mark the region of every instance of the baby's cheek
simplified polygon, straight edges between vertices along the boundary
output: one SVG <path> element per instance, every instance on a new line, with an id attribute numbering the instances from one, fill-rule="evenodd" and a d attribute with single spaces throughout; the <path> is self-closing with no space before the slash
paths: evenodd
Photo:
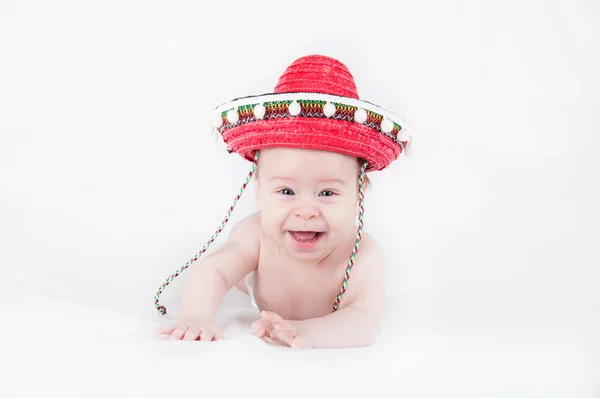
<path id="1" fill-rule="evenodd" d="M 354 206 L 341 205 L 339 206 L 334 206 L 329 209 L 327 218 L 329 223 L 332 228 L 337 229 L 344 229 L 348 227 L 353 225 L 355 218 L 355 211 Z"/>
<path id="2" fill-rule="evenodd" d="M 280 229 L 284 221 L 280 213 L 275 208 L 271 207 L 272 208 L 261 210 L 261 222 L 263 230 L 269 232 L 275 231 Z"/>

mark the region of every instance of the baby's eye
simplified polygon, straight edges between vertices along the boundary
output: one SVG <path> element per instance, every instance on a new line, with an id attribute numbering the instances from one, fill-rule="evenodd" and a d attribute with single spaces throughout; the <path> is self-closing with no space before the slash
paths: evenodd
<path id="1" fill-rule="evenodd" d="M 321 196 L 332 196 L 335 194 L 331 191 L 322 191 L 321 194 Z"/>
<path id="2" fill-rule="evenodd" d="M 278 192 L 284 195 L 292 195 L 294 194 L 292 190 L 285 188 L 283 189 L 282 189 Z"/>

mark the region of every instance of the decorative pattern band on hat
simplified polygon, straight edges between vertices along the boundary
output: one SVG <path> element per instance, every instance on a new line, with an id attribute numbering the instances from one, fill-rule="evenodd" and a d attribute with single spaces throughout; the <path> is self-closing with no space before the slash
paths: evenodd
<path id="1" fill-rule="evenodd" d="M 384 169 L 412 144 L 413 132 L 404 119 L 372 103 L 359 99 L 354 79 L 345 65 L 330 57 L 314 55 L 298 59 L 288 67 L 281 77 L 273 93 L 239 98 L 221 105 L 214 110 L 214 132 L 221 135 L 229 150 L 238 154 L 251 161 L 257 149 L 275 146 L 329 150 L 364 159 L 368 162 L 367 172 Z"/>

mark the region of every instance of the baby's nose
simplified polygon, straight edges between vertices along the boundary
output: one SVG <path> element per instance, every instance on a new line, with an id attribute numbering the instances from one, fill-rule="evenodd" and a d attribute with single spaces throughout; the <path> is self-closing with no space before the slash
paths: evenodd
<path id="1" fill-rule="evenodd" d="M 301 205 L 303 206 L 299 206 L 296 210 L 296 216 L 297 216 L 303 219 L 307 220 L 319 217 L 320 213 L 319 209 L 317 207 L 308 205 Z"/>

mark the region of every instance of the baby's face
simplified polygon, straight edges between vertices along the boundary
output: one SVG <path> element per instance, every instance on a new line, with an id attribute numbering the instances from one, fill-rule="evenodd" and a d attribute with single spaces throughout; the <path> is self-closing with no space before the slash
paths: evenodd
<path id="1" fill-rule="evenodd" d="M 356 234 L 354 223 L 357 206 L 357 183 L 359 166 L 356 158 L 328 152 L 301 149 L 272 148 L 260 150 L 257 184 L 257 191 L 263 230 L 266 235 L 281 246 L 288 254 L 300 260 L 317 261 L 323 258 L 341 245 L 352 244 Z"/>

